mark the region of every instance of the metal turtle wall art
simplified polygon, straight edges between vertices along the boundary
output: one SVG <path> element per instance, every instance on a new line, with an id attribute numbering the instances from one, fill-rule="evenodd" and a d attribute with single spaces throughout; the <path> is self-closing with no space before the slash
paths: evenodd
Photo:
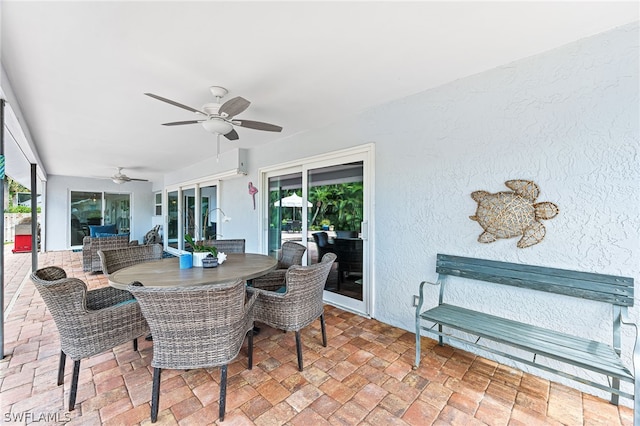
<path id="1" fill-rule="evenodd" d="M 486 191 L 475 191 L 470 195 L 478 204 L 476 214 L 469 218 L 477 222 L 485 231 L 477 238 L 480 243 L 490 243 L 500 239 L 512 238 L 522 236 L 517 243 L 517 248 L 527 248 L 542 241 L 546 233 L 545 227 L 540 221 L 554 218 L 560 211 L 554 203 L 548 202 L 535 202 L 539 194 L 539 188 L 533 181 L 523 180 L 509 180 L 504 184 L 513 191 L 498 192 L 493 194 Z"/>

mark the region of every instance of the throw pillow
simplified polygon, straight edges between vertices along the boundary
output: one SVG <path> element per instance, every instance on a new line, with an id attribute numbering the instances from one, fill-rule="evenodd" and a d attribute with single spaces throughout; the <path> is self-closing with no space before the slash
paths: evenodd
<path id="1" fill-rule="evenodd" d="M 116 225 L 106 225 L 102 226 L 98 225 L 91 225 L 89 226 L 90 232 L 90 236 L 95 238 L 97 233 L 109 233 L 113 234 L 117 233 Z"/>
<path id="2" fill-rule="evenodd" d="M 111 233 L 106 233 L 98 232 L 100 233 L 96 233 L 95 238 L 99 238 L 114 237 L 118 235 L 119 234 Z"/>

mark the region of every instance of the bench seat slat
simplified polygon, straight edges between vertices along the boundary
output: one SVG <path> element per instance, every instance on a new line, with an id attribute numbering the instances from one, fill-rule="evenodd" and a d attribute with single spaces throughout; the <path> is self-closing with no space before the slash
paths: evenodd
<path id="1" fill-rule="evenodd" d="M 444 304 L 424 312 L 419 316 L 423 319 L 447 326 L 479 336 L 518 347 L 525 350 L 575 365 L 627 380 L 633 380 L 633 374 L 624 366 L 612 347 L 601 342 L 597 342 L 510 320 L 450 305 Z"/>
<path id="2" fill-rule="evenodd" d="M 550 343 L 555 350 L 556 346 L 564 347 L 582 352 L 590 352 L 600 357 L 611 357 L 616 360 L 618 357 L 611 346 L 601 342 L 593 341 L 551 330 L 493 316 L 489 314 L 484 314 L 450 305 L 444 304 L 439 307 L 439 315 L 443 317 L 447 316 L 453 320 L 470 324 L 474 324 L 473 327 L 479 330 L 486 329 L 488 332 L 495 329 L 501 330 L 505 335 L 512 334 L 518 337 L 530 339 L 538 344 Z M 501 321 L 494 321 L 496 317 Z"/>

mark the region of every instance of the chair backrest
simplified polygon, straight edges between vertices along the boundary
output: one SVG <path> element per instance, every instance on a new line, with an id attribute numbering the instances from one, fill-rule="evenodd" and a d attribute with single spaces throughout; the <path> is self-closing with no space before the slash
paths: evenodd
<path id="1" fill-rule="evenodd" d="M 317 232 L 312 234 L 313 237 L 315 242 L 318 247 L 326 247 L 328 244 L 328 234 L 325 232 Z"/>
<path id="2" fill-rule="evenodd" d="M 200 243 L 206 246 L 215 246 L 219 252 L 224 252 L 225 254 L 234 253 L 245 253 L 245 239 L 231 239 L 223 240 L 217 239 L 215 240 L 204 240 Z"/>
<path id="3" fill-rule="evenodd" d="M 148 323 L 153 337 L 153 359 L 151 365 L 158 368 L 188 369 L 222 365 L 227 363 L 238 355 L 246 333 L 253 328 L 253 305 L 256 295 L 245 302 L 245 281 L 238 280 L 224 284 L 215 284 L 187 287 L 144 287 L 137 283 L 133 283 L 126 288 L 135 296 Z"/>
<path id="4" fill-rule="evenodd" d="M 87 286 L 82 280 L 75 278 L 69 278 L 63 269 L 55 266 L 49 266 L 37 270 L 31 274 L 31 279 L 42 298 L 51 314 L 61 336 L 69 332 L 77 327 L 79 318 L 87 313 L 86 300 Z"/>
<path id="5" fill-rule="evenodd" d="M 284 243 L 283 242 L 279 257 L 277 269 L 287 269 L 294 265 L 302 265 L 302 258 L 307 248 L 300 244 L 290 241 L 288 241 Z"/>
<path id="6" fill-rule="evenodd" d="M 162 258 L 163 254 L 163 248 L 161 244 L 150 244 L 148 245 L 140 245 L 108 250 L 99 250 L 98 255 L 100 258 L 102 266 L 102 271 L 106 276 L 126 267 L 153 260 L 158 260 Z"/>
<path id="7" fill-rule="evenodd" d="M 30 277 L 52 316 L 59 333 L 61 350 L 74 361 L 97 354 L 148 333 L 149 328 L 141 313 L 140 308 L 129 292 L 108 286 L 87 291 L 86 283 L 76 278 L 67 277 L 65 271 L 58 267 L 50 266 L 36 270 Z"/>
<path id="8" fill-rule="evenodd" d="M 282 300 L 285 306 L 282 307 L 290 318 L 294 318 L 299 327 L 303 327 L 319 317 L 323 312 L 323 293 L 326 282 L 331 269 L 337 257 L 334 253 L 326 253 L 319 263 L 308 266 L 295 265 L 289 268 L 285 275 L 286 283 L 286 293 Z"/>

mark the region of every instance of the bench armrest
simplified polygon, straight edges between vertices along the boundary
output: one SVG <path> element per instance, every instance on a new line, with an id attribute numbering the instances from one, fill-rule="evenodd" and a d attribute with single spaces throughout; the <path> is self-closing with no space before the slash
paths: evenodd
<path id="1" fill-rule="evenodd" d="M 416 318 L 417 318 L 422 310 L 422 307 L 424 299 L 423 293 L 424 291 L 424 285 L 427 284 L 434 286 L 436 286 L 440 285 L 439 282 L 434 283 L 426 281 L 422 281 L 420 284 L 419 289 L 419 298 L 418 303 L 416 307 Z"/>

